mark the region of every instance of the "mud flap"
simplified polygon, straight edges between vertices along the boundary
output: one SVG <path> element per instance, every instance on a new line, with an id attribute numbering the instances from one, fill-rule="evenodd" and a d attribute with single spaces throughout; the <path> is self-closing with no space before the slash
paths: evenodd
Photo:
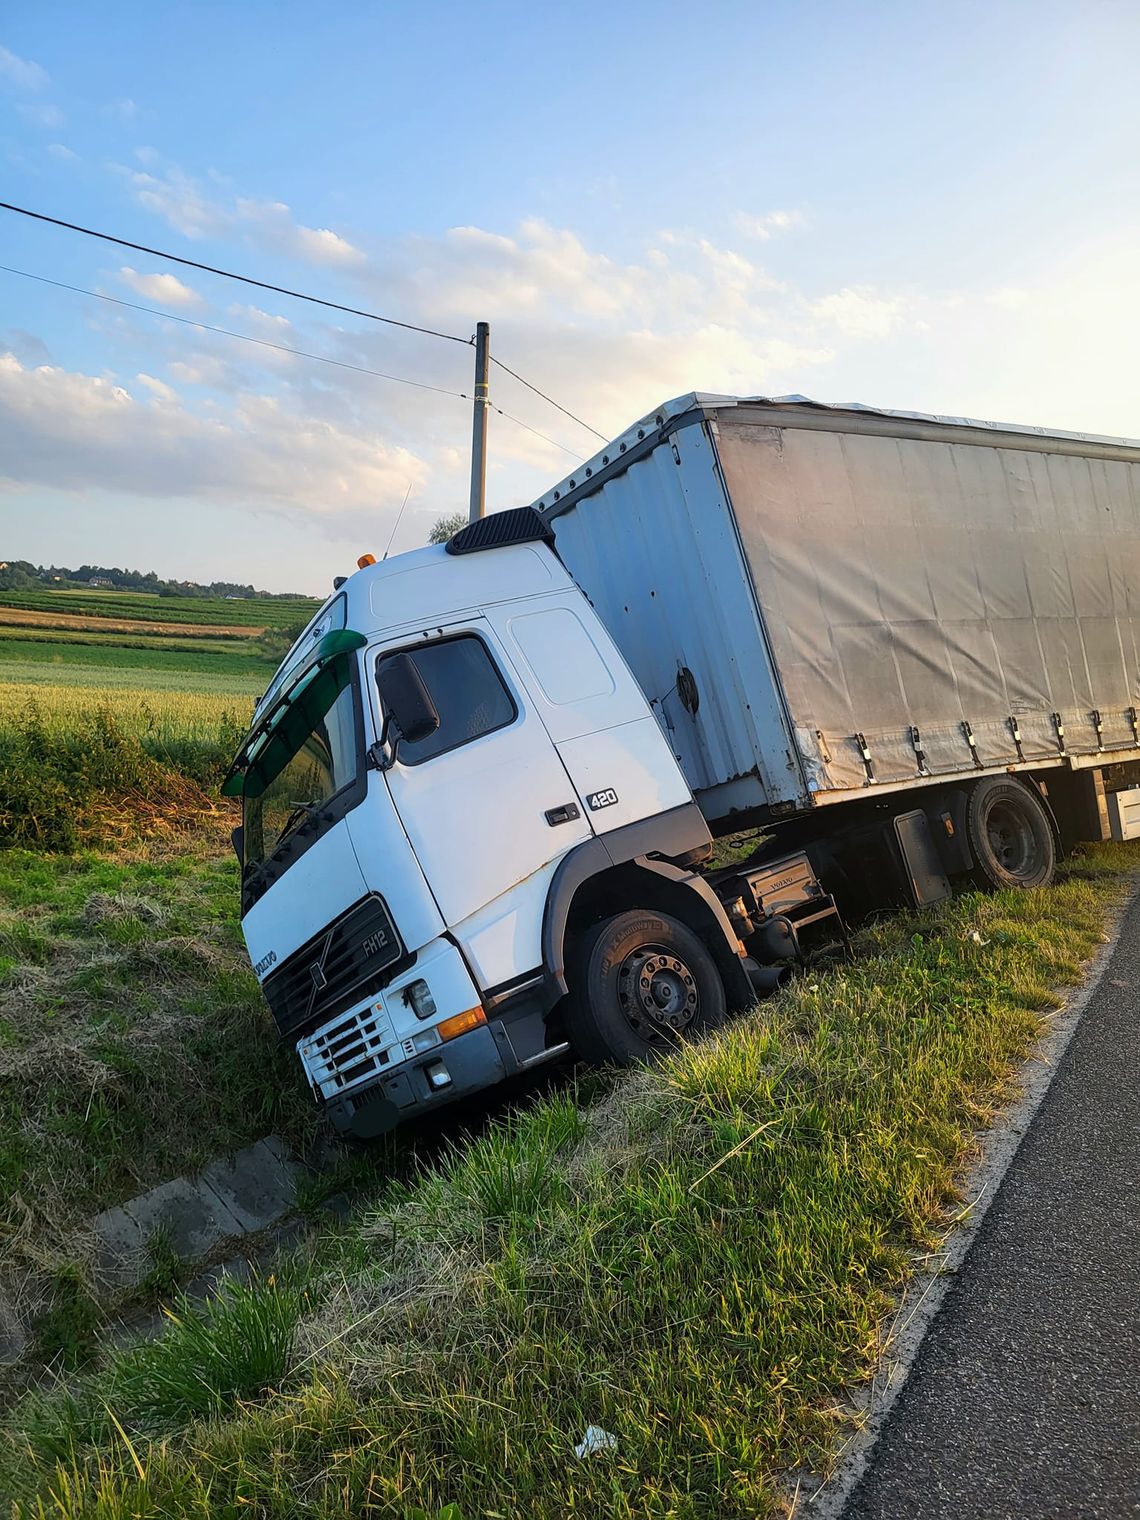
<path id="1" fill-rule="evenodd" d="M 904 875 L 909 885 L 914 906 L 921 906 L 941 901 L 953 894 L 951 884 L 943 869 L 926 814 L 920 809 L 894 817 L 894 830 L 900 853 Z"/>

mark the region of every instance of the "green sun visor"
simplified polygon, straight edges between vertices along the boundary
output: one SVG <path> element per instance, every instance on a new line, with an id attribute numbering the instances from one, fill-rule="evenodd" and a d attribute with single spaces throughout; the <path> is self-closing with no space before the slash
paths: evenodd
<path id="1" fill-rule="evenodd" d="M 257 721 L 246 736 L 221 786 L 223 797 L 259 796 L 289 761 L 328 712 L 336 698 L 351 680 L 352 663 L 345 657 L 366 645 L 365 635 L 349 630 L 332 630 L 322 638 L 307 661 L 288 680 L 266 713 Z"/>

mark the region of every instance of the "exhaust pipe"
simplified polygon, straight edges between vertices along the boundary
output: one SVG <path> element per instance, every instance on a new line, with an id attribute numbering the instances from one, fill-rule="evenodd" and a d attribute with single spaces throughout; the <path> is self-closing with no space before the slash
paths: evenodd
<path id="1" fill-rule="evenodd" d="M 792 969 L 788 964 L 775 966 L 769 965 L 754 965 L 748 968 L 748 975 L 754 991 L 761 995 L 771 995 L 789 982 L 792 975 Z"/>

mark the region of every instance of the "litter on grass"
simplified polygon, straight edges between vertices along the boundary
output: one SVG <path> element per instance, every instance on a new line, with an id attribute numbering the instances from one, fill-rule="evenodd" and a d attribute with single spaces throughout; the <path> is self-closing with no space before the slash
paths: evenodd
<path id="1" fill-rule="evenodd" d="M 587 1427 L 583 1440 L 575 1448 L 576 1457 L 581 1458 L 617 1448 L 617 1437 L 600 1427 L 592 1424 Z"/>

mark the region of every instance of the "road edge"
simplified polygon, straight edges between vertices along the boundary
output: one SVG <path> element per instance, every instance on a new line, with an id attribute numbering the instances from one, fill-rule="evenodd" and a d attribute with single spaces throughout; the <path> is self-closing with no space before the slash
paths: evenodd
<path id="1" fill-rule="evenodd" d="M 1021 1094 L 984 1130 L 974 1133 L 979 1153 L 965 1175 L 961 1193 L 967 1199 L 938 1250 L 919 1259 L 928 1263 L 914 1272 L 896 1307 L 870 1384 L 845 1396 L 845 1414 L 860 1425 L 844 1444 L 830 1477 L 806 1471 L 791 1475 L 796 1488 L 789 1496 L 789 1518 L 810 1516 L 810 1520 L 839 1520 L 846 1503 L 869 1465 L 877 1441 L 910 1374 L 923 1343 L 1044 1098 L 1118 944 L 1123 920 L 1140 890 L 1134 879 L 1104 932 L 1104 943 L 1082 966 L 1082 978 L 1060 1007 L 1044 1015 L 1050 1023 L 1020 1067 L 1016 1080 Z"/>

